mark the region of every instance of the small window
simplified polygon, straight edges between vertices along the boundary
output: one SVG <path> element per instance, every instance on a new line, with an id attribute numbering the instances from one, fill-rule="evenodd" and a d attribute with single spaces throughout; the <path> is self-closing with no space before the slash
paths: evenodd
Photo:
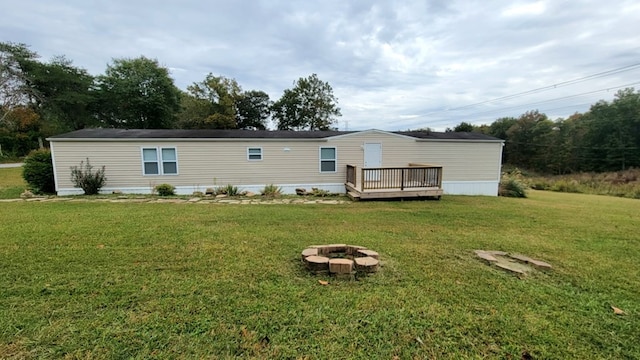
<path id="1" fill-rule="evenodd" d="M 261 161 L 262 159 L 262 148 L 247 148 L 247 159 L 250 161 Z"/>
<path id="2" fill-rule="evenodd" d="M 336 167 L 337 162 L 336 149 L 335 147 L 320 147 L 320 172 L 336 172 L 337 166 Z"/>
<path id="3" fill-rule="evenodd" d="M 157 153 L 157 149 L 153 148 L 144 148 L 143 151 L 143 167 L 145 175 L 155 175 L 159 174 L 159 170 Z"/>
<path id="4" fill-rule="evenodd" d="M 178 175 L 177 153 L 175 148 L 142 148 L 143 166 L 143 175 Z"/>
<path id="5" fill-rule="evenodd" d="M 176 149 L 174 148 L 162 148 L 161 152 L 162 154 L 162 162 L 163 174 L 167 174 L 176 175 L 178 172 L 177 166 L 177 162 Z"/>

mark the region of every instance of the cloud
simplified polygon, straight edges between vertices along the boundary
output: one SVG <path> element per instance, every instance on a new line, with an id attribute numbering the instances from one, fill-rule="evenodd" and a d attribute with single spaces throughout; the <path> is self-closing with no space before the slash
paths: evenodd
<path id="1" fill-rule="evenodd" d="M 635 1 L 623 1 L 616 5 L 589 0 L 568 2 L 524 1 L 509 4 L 490 2 L 408 0 L 401 3 L 327 0 L 322 2 L 262 1 L 140 1 L 104 0 L 92 2 L 73 0 L 55 4 L 33 0 L 24 0 L 3 5 L 6 14 L 0 26 L 5 41 L 25 42 L 46 59 L 62 53 L 94 74 L 102 73 L 113 58 L 145 56 L 157 59 L 171 71 L 177 85 L 182 88 L 202 80 L 208 72 L 234 78 L 246 89 L 264 90 L 275 100 L 300 77 L 314 73 L 332 85 L 343 112 L 341 124 L 348 123 L 351 129 L 379 128 L 389 130 L 430 127 L 441 130 L 464 121 L 475 123 L 490 122 L 501 116 L 516 116 L 535 107 L 553 117 L 587 110 L 589 104 L 603 98 L 611 99 L 615 87 L 639 79 L 640 68 L 569 86 L 502 101 L 486 101 L 637 63 L 640 56 L 640 47 L 637 42 L 637 20 L 640 16 L 640 8 Z M 592 94 L 550 101 L 594 90 Z"/>

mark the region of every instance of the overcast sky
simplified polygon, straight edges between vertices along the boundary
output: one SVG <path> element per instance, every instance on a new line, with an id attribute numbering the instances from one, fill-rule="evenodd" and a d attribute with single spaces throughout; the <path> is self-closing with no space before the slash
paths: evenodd
<path id="1" fill-rule="evenodd" d="M 170 70 L 177 86 L 182 89 L 211 73 L 236 79 L 244 90 L 264 90 L 276 101 L 297 79 L 314 73 L 332 85 L 342 111 L 338 128 L 353 130 L 367 129 L 402 130 L 427 127 L 440 131 L 464 121 L 476 124 L 489 123 L 502 116 L 518 116 L 527 110 L 538 109 L 553 119 L 588 110 L 589 105 L 600 99 L 610 101 L 619 88 L 629 86 L 640 88 L 640 1 L 603 0 L 584 1 L 499 1 L 415 0 L 393 1 L 327 0 L 318 1 L 272 0 L 257 1 L 73 0 L 0 0 L 3 15 L 0 24 L 0 41 L 26 43 L 46 61 L 55 55 L 63 55 L 94 75 L 101 74 L 113 58 L 145 56 L 156 59 Z M 567 85 L 562 83 L 610 71 L 615 71 Z M 541 88 L 531 93 L 495 101 L 491 100 Z"/>

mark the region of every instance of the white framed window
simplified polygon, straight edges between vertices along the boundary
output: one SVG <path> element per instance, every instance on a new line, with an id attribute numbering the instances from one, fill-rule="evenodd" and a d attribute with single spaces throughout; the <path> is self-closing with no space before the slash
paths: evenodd
<path id="1" fill-rule="evenodd" d="M 262 156 L 262 148 L 260 147 L 248 147 L 247 150 L 247 160 L 250 161 L 260 161 L 263 159 Z"/>
<path id="2" fill-rule="evenodd" d="M 144 147 L 142 150 L 143 175 L 178 175 L 178 168 L 177 151 L 175 147 Z"/>
<path id="3" fill-rule="evenodd" d="M 337 151 L 335 147 L 320 147 L 319 151 L 320 173 L 329 172 L 337 172 Z"/>

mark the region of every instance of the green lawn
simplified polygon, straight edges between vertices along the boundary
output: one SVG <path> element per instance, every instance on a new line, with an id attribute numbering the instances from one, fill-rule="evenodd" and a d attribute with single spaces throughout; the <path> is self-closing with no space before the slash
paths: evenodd
<path id="1" fill-rule="evenodd" d="M 18 168 L 0 168 L 0 199 L 4 199 L 19 198 L 21 193 L 25 190 L 27 186 L 22 176 L 22 167 Z"/>
<path id="2" fill-rule="evenodd" d="M 444 196 L 441 201 L 359 202 L 342 205 L 232 205 L 101 203 L 0 203 L 0 358 L 318 358 L 443 359 L 478 358 L 519 359 L 527 354 L 536 359 L 567 359 L 640 358 L 640 235 L 640 201 L 621 198 L 533 191 L 528 199 Z M 384 265 L 379 274 L 353 281 L 312 276 L 300 265 L 299 252 L 310 244 L 348 243 L 366 246 L 379 252 Z M 491 249 L 522 253 L 554 264 L 555 270 L 520 279 L 475 259 L 473 249 Z M 614 315 L 611 305 L 626 311 L 626 315 Z M 330 286 L 319 285 L 318 279 L 329 280 Z"/>

